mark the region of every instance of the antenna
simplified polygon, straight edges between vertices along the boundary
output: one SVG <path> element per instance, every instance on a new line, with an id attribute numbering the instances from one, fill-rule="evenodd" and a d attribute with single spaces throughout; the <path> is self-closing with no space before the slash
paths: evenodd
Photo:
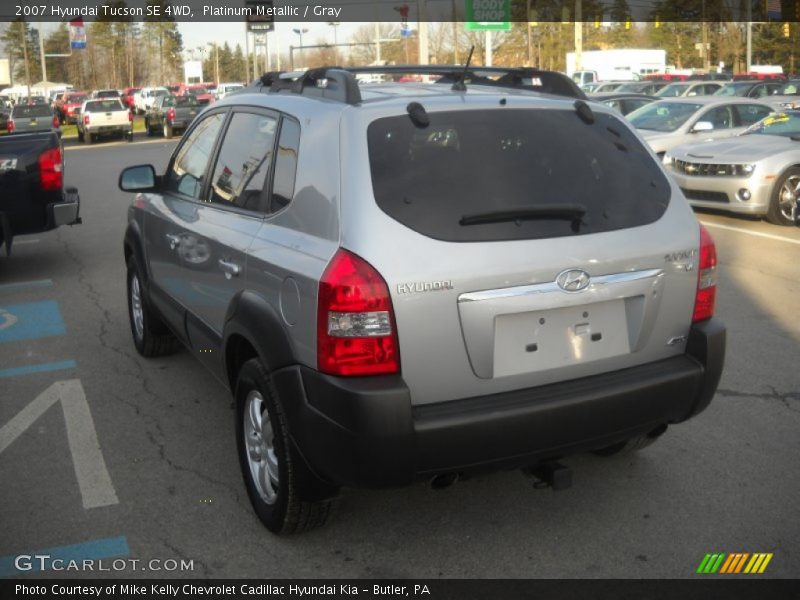
<path id="1" fill-rule="evenodd" d="M 474 49 L 474 44 L 470 50 L 468 57 L 463 70 L 459 79 L 453 83 L 451 89 L 454 91 L 466 91 L 466 86 L 464 82 L 468 70 L 470 65 L 471 59 L 473 55 Z"/>

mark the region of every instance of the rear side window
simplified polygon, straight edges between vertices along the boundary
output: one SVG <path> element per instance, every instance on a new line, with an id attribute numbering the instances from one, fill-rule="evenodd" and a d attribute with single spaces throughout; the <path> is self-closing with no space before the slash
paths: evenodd
<path id="1" fill-rule="evenodd" d="M 767 116 L 772 112 L 768 107 L 757 105 L 741 104 L 735 106 L 740 118 L 741 125 L 746 126 L 752 125 Z"/>
<path id="2" fill-rule="evenodd" d="M 658 165 L 626 125 L 612 115 L 596 112 L 594 124 L 585 124 L 573 110 L 498 110 L 429 113 L 430 125 L 418 129 L 407 115 L 379 119 L 369 124 L 367 136 L 374 196 L 379 207 L 387 214 L 417 232 L 436 239 L 462 242 L 552 238 L 610 231 L 653 223 L 664 214 L 670 199 L 670 185 Z"/>
<path id="3" fill-rule="evenodd" d="M 275 170 L 273 180 L 273 188 L 270 206 L 270 212 L 277 212 L 289 204 L 293 198 L 298 157 L 300 136 L 300 127 L 298 121 L 285 117 L 282 123 L 275 164 Z"/>
<path id="4" fill-rule="evenodd" d="M 255 211 L 263 211 L 264 186 L 270 167 L 277 125 L 276 119 L 266 115 L 242 112 L 234 114 L 225 135 L 211 180 L 210 193 L 211 202 L 222 204 L 232 204 L 245 209 Z"/>

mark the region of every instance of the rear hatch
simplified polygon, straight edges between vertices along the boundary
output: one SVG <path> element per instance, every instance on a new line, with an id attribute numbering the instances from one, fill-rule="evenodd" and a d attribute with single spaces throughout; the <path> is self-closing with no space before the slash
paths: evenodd
<path id="1" fill-rule="evenodd" d="M 374 199 L 366 211 L 346 211 L 348 226 L 343 244 L 378 268 L 391 290 L 399 340 L 401 369 L 415 405 L 489 394 L 619 370 L 683 352 L 690 325 L 697 281 L 696 258 L 700 235 L 696 219 L 637 135 L 616 116 L 600 111 L 584 121 L 570 104 L 561 102 L 542 110 L 506 108 L 496 101 L 489 109 L 429 112 L 430 125 L 416 125 L 408 115 L 377 118 L 367 128 L 369 174 Z"/>
<path id="2" fill-rule="evenodd" d="M 129 111 L 116 99 L 107 99 L 88 102 L 85 109 L 84 116 L 89 115 L 89 128 L 96 129 L 102 129 L 106 127 L 116 127 L 129 124 Z"/>

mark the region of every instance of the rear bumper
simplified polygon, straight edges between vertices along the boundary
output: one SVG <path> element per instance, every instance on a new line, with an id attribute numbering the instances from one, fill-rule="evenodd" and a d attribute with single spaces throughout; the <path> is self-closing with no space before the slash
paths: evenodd
<path id="1" fill-rule="evenodd" d="M 292 366 L 273 373 L 277 393 L 283 400 L 295 445 L 313 471 L 321 478 L 337 485 L 375 487 L 402 485 L 443 472 L 486 470 L 529 465 L 547 459 L 603 447 L 655 429 L 659 425 L 684 421 L 705 409 L 716 391 L 724 363 L 725 328 L 718 320 L 712 320 L 692 326 L 686 354 L 650 364 L 568 382 L 492 395 L 412 407 L 408 389 L 400 376 L 349 379 L 327 376 L 306 367 Z"/>

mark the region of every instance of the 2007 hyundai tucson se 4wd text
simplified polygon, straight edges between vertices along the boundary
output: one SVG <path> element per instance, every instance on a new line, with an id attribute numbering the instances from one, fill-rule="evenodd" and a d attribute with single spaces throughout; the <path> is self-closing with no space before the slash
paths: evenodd
<path id="1" fill-rule="evenodd" d="M 579 451 L 614 452 L 649 445 L 671 424 L 682 422 L 706 408 L 716 389 L 724 361 L 725 328 L 714 316 L 716 247 L 677 188 L 632 128 L 611 109 L 587 102 L 572 82 L 558 74 L 528 69 L 492 69 L 437 66 L 425 71 L 436 83 L 357 83 L 358 70 L 329 69 L 270 75 L 203 110 L 178 144 L 162 176 L 150 164 L 125 169 L 119 187 L 136 193 L 124 239 L 130 323 L 135 346 L 142 356 L 155 356 L 185 345 L 234 393 L 238 455 L 249 497 L 259 517 L 272 532 L 291 533 L 324 523 L 340 487 L 401 486 L 423 478 L 444 482 L 474 471 L 544 465 Z"/>

